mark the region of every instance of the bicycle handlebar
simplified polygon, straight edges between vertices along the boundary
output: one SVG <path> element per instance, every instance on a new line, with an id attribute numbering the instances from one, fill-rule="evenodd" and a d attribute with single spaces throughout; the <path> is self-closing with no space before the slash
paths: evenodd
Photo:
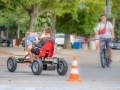
<path id="1" fill-rule="evenodd" d="M 111 40 L 111 38 L 107 38 L 106 40 L 105 38 L 105 42 L 107 40 Z M 101 40 L 99 39 L 93 39 L 94 41 L 97 40 Z"/>

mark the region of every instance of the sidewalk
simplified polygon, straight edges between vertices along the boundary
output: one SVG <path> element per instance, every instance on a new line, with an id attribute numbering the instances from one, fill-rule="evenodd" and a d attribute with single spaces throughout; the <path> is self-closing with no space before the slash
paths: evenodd
<path id="1" fill-rule="evenodd" d="M 25 55 L 25 52 L 23 47 L 0 47 L 0 56 L 4 56 L 15 55 L 19 55 L 17 56 L 21 55 Z"/>
<path id="2" fill-rule="evenodd" d="M 86 59 L 87 59 L 87 60 L 91 58 L 92 60 L 93 58 L 93 61 L 97 59 L 99 59 L 99 52 L 98 52 L 95 50 L 91 50 L 87 49 L 89 50 L 77 49 L 64 49 L 58 48 L 57 52 L 55 52 L 54 56 L 63 57 L 69 59 L 67 57 L 71 58 L 72 60 L 72 58 L 75 54 L 78 58 L 79 60 L 79 58 L 82 59 L 80 58 Z M 24 51 L 24 47 L 3 47 L 1 48 L 0 46 L 0 57 L 9 56 L 15 56 L 22 57 L 26 55 L 26 51 Z M 118 62 L 120 62 L 120 54 L 119 56 L 120 50 L 113 50 L 113 61 Z"/>
<path id="3" fill-rule="evenodd" d="M 0 56 L 3 55 L 4 57 L 5 53 L 7 55 L 12 55 L 21 56 L 24 55 L 22 56 L 26 55 L 26 50 L 25 52 L 23 47 L 3 47 L 1 48 L 0 46 Z M 72 55 L 74 52 L 74 54 L 78 54 L 79 52 L 86 53 L 92 53 L 90 52 L 95 53 L 97 52 L 94 50 L 90 50 L 76 49 L 66 49 L 58 48 L 56 52 L 55 51 L 55 55 L 65 54 L 66 55 Z"/>

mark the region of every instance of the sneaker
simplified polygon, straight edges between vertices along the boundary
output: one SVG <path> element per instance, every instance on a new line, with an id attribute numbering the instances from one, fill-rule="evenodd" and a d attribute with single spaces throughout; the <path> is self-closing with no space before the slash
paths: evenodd
<path id="1" fill-rule="evenodd" d="M 113 60 L 109 59 L 110 62 L 113 62 L 111 61 Z"/>

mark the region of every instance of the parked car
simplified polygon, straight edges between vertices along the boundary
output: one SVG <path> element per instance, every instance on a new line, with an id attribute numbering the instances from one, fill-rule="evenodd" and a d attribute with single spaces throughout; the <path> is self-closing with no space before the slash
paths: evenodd
<path id="1" fill-rule="evenodd" d="M 63 46 L 64 45 L 65 35 L 66 34 L 55 34 L 55 43 L 59 46 Z M 73 44 L 75 40 L 74 39 L 73 35 L 70 35 L 70 40 L 71 44 Z M 76 41 L 77 41 L 81 42 L 82 40 L 83 39 L 79 36 L 77 36 Z"/>
<path id="2" fill-rule="evenodd" d="M 120 39 L 114 39 L 112 42 L 112 49 L 120 49 Z"/>
<path id="3" fill-rule="evenodd" d="M 55 34 L 55 43 L 59 46 L 63 46 L 64 44 L 64 42 L 65 34 Z"/>

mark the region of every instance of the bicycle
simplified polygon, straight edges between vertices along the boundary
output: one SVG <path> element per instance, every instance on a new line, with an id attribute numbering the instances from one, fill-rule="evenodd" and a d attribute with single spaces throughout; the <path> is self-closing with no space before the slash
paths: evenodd
<path id="1" fill-rule="evenodd" d="M 108 43 L 110 40 L 111 39 L 107 39 L 102 43 L 102 47 L 100 49 L 100 58 L 102 67 L 105 68 L 107 66 L 108 68 L 110 64 L 108 52 Z"/>

